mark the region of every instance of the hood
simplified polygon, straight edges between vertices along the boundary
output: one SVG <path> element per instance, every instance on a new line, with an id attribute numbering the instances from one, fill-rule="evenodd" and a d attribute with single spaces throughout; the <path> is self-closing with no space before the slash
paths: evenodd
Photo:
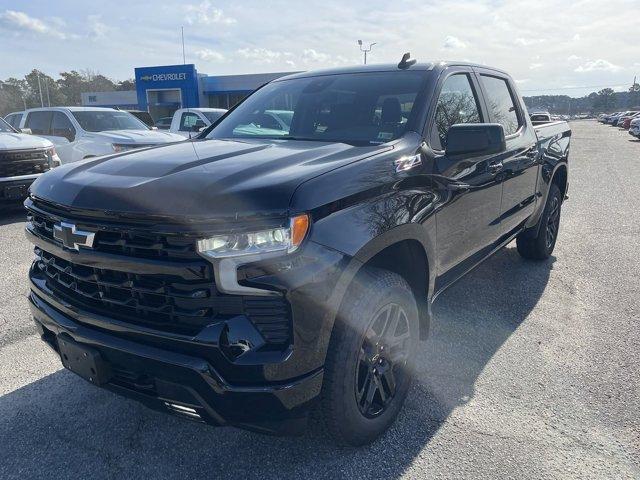
<path id="1" fill-rule="evenodd" d="M 39 137 L 27 134 L 17 133 L 8 133 L 0 132 L 0 150 L 29 149 L 44 148 L 51 147 L 54 145 L 49 140 Z"/>
<path id="2" fill-rule="evenodd" d="M 184 137 L 168 132 L 153 130 L 112 130 L 114 131 L 92 132 L 86 135 L 113 143 L 150 144 L 161 144 L 182 141 L 184 141 Z"/>
<path id="3" fill-rule="evenodd" d="M 158 215 L 172 217 L 185 217 L 192 221 L 214 218 L 218 219 L 261 216 L 282 216 L 286 214 L 292 194 L 301 183 L 320 174 L 366 157 L 392 149 L 390 145 L 357 147 L 341 143 L 314 142 L 286 140 L 260 141 L 198 140 L 111 156 L 94 158 L 61 166 L 41 176 L 30 188 L 33 195 L 49 201 L 74 208 L 142 215 Z"/>

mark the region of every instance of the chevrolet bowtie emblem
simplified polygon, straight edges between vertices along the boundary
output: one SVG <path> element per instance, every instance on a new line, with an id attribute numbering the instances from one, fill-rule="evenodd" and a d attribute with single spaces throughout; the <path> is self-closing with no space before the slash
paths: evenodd
<path id="1" fill-rule="evenodd" d="M 54 224 L 53 234 L 54 239 L 60 241 L 67 249 L 79 250 L 79 247 L 91 248 L 94 242 L 95 232 L 91 232 L 78 230 L 74 224 L 63 222 Z"/>

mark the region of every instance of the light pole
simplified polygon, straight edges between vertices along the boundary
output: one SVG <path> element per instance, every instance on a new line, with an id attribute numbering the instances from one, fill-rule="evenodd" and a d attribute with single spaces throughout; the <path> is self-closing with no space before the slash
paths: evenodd
<path id="1" fill-rule="evenodd" d="M 366 66 L 367 62 L 367 53 L 371 51 L 373 46 L 376 45 L 376 42 L 369 44 L 368 48 L 363 46 L 363 44 L 362 40 L 358 40 L 358 44 L 360 49 L 363 53 L 364 57 L 364 63 Z"/>

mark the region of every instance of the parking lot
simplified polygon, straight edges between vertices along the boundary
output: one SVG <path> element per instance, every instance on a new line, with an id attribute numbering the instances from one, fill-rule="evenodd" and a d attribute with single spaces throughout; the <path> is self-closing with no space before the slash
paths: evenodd
<path id="1" fill-rule="evenodd" d="M 92 386 L 62 368 L 58 359 L 37 337 L 27 308 L 27 272 L 33 252 L 23 235 L 24 215 L 20 209 L 4 211 L 0 219 L 0 306 L 0 478 L 119 478 L 481 478 L 489 476 L 579 478 L 640 478 L 640 234 L 640 143 L 625 132 L 590 120 L 573 122 L 569 199 L 564 205 L 560 236 L 552 260 L 540 264 L 523 261 L 511 244 L 441 296 L 437 302 L 431 339 L 421 345 L 418 377 L 398 421 L 382 439 L 365 449 L 337 449 L 313 426 L 303 438 L 273 438 L 229 428 L 217 429 L 160 414 Z"/>

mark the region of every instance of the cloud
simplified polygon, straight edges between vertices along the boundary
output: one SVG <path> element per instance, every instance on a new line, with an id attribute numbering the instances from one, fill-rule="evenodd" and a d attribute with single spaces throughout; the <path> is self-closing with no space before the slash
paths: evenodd
<path id="1" fill-rule="evenodd" d="M 236 50 L 238 55 L 246 59 L 252 60 L 257 63 L 265 63 L 267 64 L 272 63 L 283 58 L 288 58 L 292 56 L 291 52 L 281 51 L 276 51 L 260 47 L 258 48 L 244 48 Z"/>
<path id="2" fill-rule="evenodd" d="M 523 38 L 516 38 L 515 41 L 516 44 L 522 46 L 529 46 L 541 43 L 545 41 L 544 39 Z"/>
<path id="3" fill-rule="evenodd" d="M 224 55 L 219 52 L 206 48 L 194 52 L 199 59 L 206 61 L 224 61 L 225 59 Z"/>
<path id="4" fill-rule="evenodd" d="M 444 49 L 463 49 L 467 47 L 466 43 L 454 36 L 448 35 L 445 39 L 443 46 Z"/>
<path id="5" fill-rule="evenodd" d="M 89 29 L 88 34 L 89 37 L 95 40 L 104 38 L 108 33 L 112 29 L 105 24 L 101 22 L 101 15 L 90 15 L 87 17 L 88 29 Z"/>
<path id="6" fill-rule="evenodd" d="M 581 57 L 573 54 L 567 57 L 567 61 L 572 62 L 578 61 L 583 59 Z"/>
<path id="7" fill-rule="evenodd" d="M 532 70 L 536 70 L 541 68 L 545 65 L 542 63 L 532 63 L 529 65 L 529 69 Z"/>
<path id="8" fill-rule="evenodd" d="M 185 18 L 186 22 L 190 24 L 212 25 L 213 24 L 231 24 L 236 23 L 236 19 L 226 16 L 222 10 L 215 7 L 213 5 L 209 0 L 205 0 L 199 4 L 192 4 L 186 5 L 187 14 Z"/>
<path id="9" fill-rule="evenodd" d="M 603 59 L 596 59 L 598 60 L 588 61 L 581 65 L 577 67 L 574 71 L 580 73 L 599 71 L 617 72 L 617 71 L 621 70 L 621 67 Z"/>
<path id="10" fill-rule="evenodd" d="M 302 62 L 307 65 L 313 64 L 328 65 L 336 65 L 348 63 L 348 59 L 343 56 L 339 55 L 333 56 L 327 53 L 319 52 L 314 49 L 304 49 L 301 58 Z"/>
<path id="11" fill-rule="evenodd" d="M 17 32 L 28 32 L 62 39 L 66 38 L 66 35 L 53 26 L 47 24 L 38 18 L 32 17 L 23 12 L 11 10 L 6 10 L 4 13 L 0 14 L 0 27 Z M 56 24 L 60 22 L 52 22 Z"/>

